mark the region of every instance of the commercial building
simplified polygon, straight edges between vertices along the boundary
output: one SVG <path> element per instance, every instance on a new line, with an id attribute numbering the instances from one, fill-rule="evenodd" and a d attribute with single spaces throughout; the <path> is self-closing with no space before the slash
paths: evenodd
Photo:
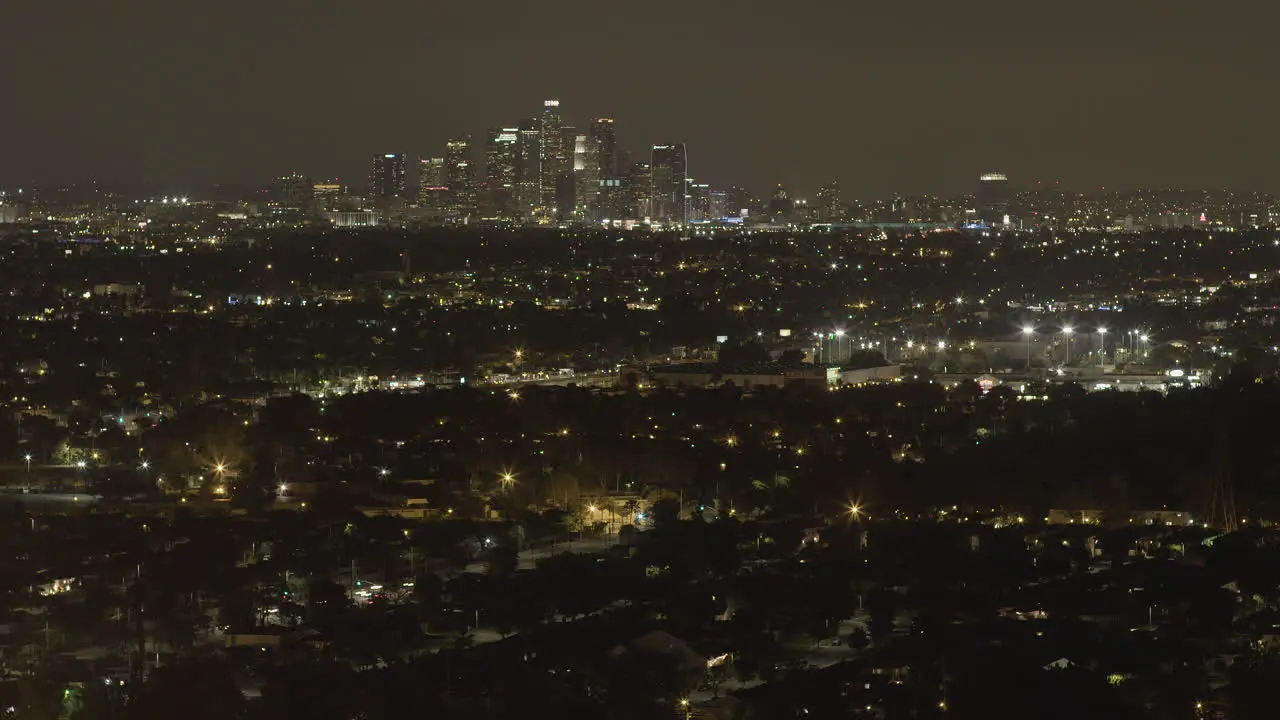
<path id="1" fill-rule="evenodd" d="M 441 220 L 447 216 L 449 195 L 446 177 L 444 158 L 421 158 L 419 165 L 419 180 L 418 205 L 422 212 L 424 218 L 431 220 Z"/>
<path id="2" fill-rule="evenodd" d="M 653 222 L 665 224 L 685 224 L 688 219 L 687 197 L 688 193 L 687 181 L 688 173 L 686 148 L 682 142 L 673 144 L 657 145 L 652 146 L 650 168 L 651 177 L 650 204 L 650 216 Z"/>
<path id="3" fill-rule="evenodd" d="M 559 108 L 561 103 L 556 98 L 544 101 L 544 110 L 540 123 L 540 207 L 546 214 L 553 214 L 556 208 L 562 178 L 571 173 L 570 150 L 565 147 L 564 130 Z"/>
<path id="4" fill-rule="evenodd" d="M 1008 177 L 1002 173 L 992 172 L 980 175 L 977 199 L 979 220 L 984 224 L 990 226 L 1000 226 L 1004 225 L 1009 214 L 1011 198 Z"/>
<path id="5" fill-rule="evenodd" d="M 515 151 L 515 212 L 520 217 L 532 217 L 541 201 L 541 139 L 540 122 L 536 119 L 529 119 L 520 123 Z"/>
<path id="6" fill-rule="evenodd" d="M 485 192 L 485 214 L 492 216 L 509 216 L 513 214 L 515 207 L 517 172 L 517 157 L 520 132 L 519 128 L 494 128 L 489 131 L 486 145 Z"/>
<path id="7" fill-rule="evenodd" d="M 844 219 L 845 211 L 838 182 L 833 181 L 820 187 L 817 194 L 815 212 L 817 219 L 821 222 L 832 222 Z"/>
<path id="8" fill-rule="evenodd" d="M 475 168 L 472 160 L 470 135 L 448 141 L 446 146 L 445 163 L 445 184 L 448 189 L 447 211 L 451 220 L 463 221 L 477 213 L 477 190 L 475 182 Z"/>
<path id="9" fill-rule="evenodd" d="M 629 217 L 637 219 L 649 219 L 652 214 L 652 175 L 650 163 L 638 162 L 631 165 L 624 182 L 624 194 L 626 198 L 626 213 Z"/>
<path id="10" fill-rule="evenodd" d="M 403 198 L 406 186 L 406 162 L 405 155 L 401 153 L 388 153 L 374 156 L 372 163 L 370 179 L 370 196 L 376 200 L 390 200 Z"/>
<path id="11" fill-rule="evenodd" d="M 787 366 L 774 363 L 762 363 L 745 366 L 727 366 L 709 363 L 686 363 L 652 368 L 650 375 L 654 383 L 665 386 L 704 387 L 717 387 L 729 384 L 748 390 L 760 387 L 782 387 L 792 384 L 801 384 L 822 387 L 839 384 L 841 377 L 840 368 L 816 365 Z"/>
<path id="12" fill-rule="evenodd" d="M 311 179 L 299 173 L 292 173 L 276 179 L 271 186 L 271 200 L 284 207 L 296 209 L 301 209 L 310 207 L 314 198 L 314 184 Z"/>

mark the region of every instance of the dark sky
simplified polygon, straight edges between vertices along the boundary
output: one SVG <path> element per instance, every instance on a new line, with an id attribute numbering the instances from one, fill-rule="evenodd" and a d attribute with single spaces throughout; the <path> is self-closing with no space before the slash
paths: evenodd
<path id="1" fill-rule="evenodd" d="M 1168 186 L 1280 190 L 1275 161 L 1280 60 L 1272 37 L 1280 12 L 1273 0 L 1204 3 L 1133 0 L 821 0 L 535 0 L 5 0 L 0 15 L 0 122 L 5 140 L 0 183 L 70 181 L 91 177 L 197 186 L 222 181 L 257 184 L 290 170 L 360 182 L 373 152 L 439 153 L 446 138 L 535 115 L 545 97 L 559 96 L 567 119 L 616 116 L 620 143 L 630 150 L 673 139 L 688 142 L 691 175 L 717 185 L 736 183 L 759 189 L 781 180 L 803 195 L 828 178 L 839 178 L 849 196 L 970 191 L 983 169 L 1003 168 L 1018 187 L 1056 179 L 1075 189 Z"/>

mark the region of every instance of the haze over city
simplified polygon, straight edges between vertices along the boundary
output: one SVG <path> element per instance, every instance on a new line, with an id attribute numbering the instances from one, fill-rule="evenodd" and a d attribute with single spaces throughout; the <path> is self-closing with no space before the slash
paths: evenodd
<path id="1" fill-rule="evenodd" d="M 567 120 L 616 117 L 620 148 L 639 152 L 660 141 L 687 143 L 692 173 L 716 185 L 738 184 L 759 191 L 780 182 L 807 191 L 835 178 L 855 196 L 970 192 L 975 171 L 1000 167 L 1025 188 L 1060 180 L 1071 189 L 1158 187 L 1280 189 L 1262 151 L 1271 145 L 1277 100 L 1261 80 L 1274 63 L 1269 32 L 1280 12 L 1272 3 L 1184 4 L 1085 2 L 1062 4 L 991 2 L 836 3 L 684 2 L 657 0 L 627 7 L 580 0 L 468 2 L 283 2 L 133 0 L 116 4 L 14 3 L 0 31 L 0 65 L 7 102 L 3 124 L 10 141 L 0 173 L 0 185 L 92 179 L 153 183 L 176 189 L 230 182 L 252 186 L 293 170 L 317 177 L 365 178 L 371 153 L 437 154 L 447 139 L 534 115 L 545 97 L 561 98 Z"/>

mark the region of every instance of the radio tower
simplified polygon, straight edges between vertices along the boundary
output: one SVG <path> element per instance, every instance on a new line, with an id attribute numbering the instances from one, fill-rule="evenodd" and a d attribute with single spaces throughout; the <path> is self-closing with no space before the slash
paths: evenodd
<path id="1" fill-rule="evenodd" d="M 1205 521 L 1211 526 L 1226 532 L 1236 532 L 1239 526 L 1235 503 L 1234 488 L 1230 465 L 1230 455 L 1225 417 L 1219 425 L 1216 453 L 1216 461 L 1217 467 L 1212 482 L 1208 510 Z"/>

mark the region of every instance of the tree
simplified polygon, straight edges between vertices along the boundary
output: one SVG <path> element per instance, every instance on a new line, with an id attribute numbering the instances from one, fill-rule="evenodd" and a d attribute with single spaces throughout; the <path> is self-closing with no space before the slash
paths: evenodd
<path id="1" fill-rule="evenodd" d="M 518 567 L 518 553 L 513 547 L 503 545 L 489 549 L 486 560 L 487 573 L 492 577 L 498 580 L 508 578 L 514 574 Z"/>
<path id="2" fill-rule="evenodd" d="M 243 717 L 247 710 L 245 698 L 233 680 L 230 669 L 226 664 L 213 660 L 197 660 L 157 668 L 145 685 L 129 715 L 140 720 L 159 720 L 171 718 L 182 718 L 218 720 Z"/>

